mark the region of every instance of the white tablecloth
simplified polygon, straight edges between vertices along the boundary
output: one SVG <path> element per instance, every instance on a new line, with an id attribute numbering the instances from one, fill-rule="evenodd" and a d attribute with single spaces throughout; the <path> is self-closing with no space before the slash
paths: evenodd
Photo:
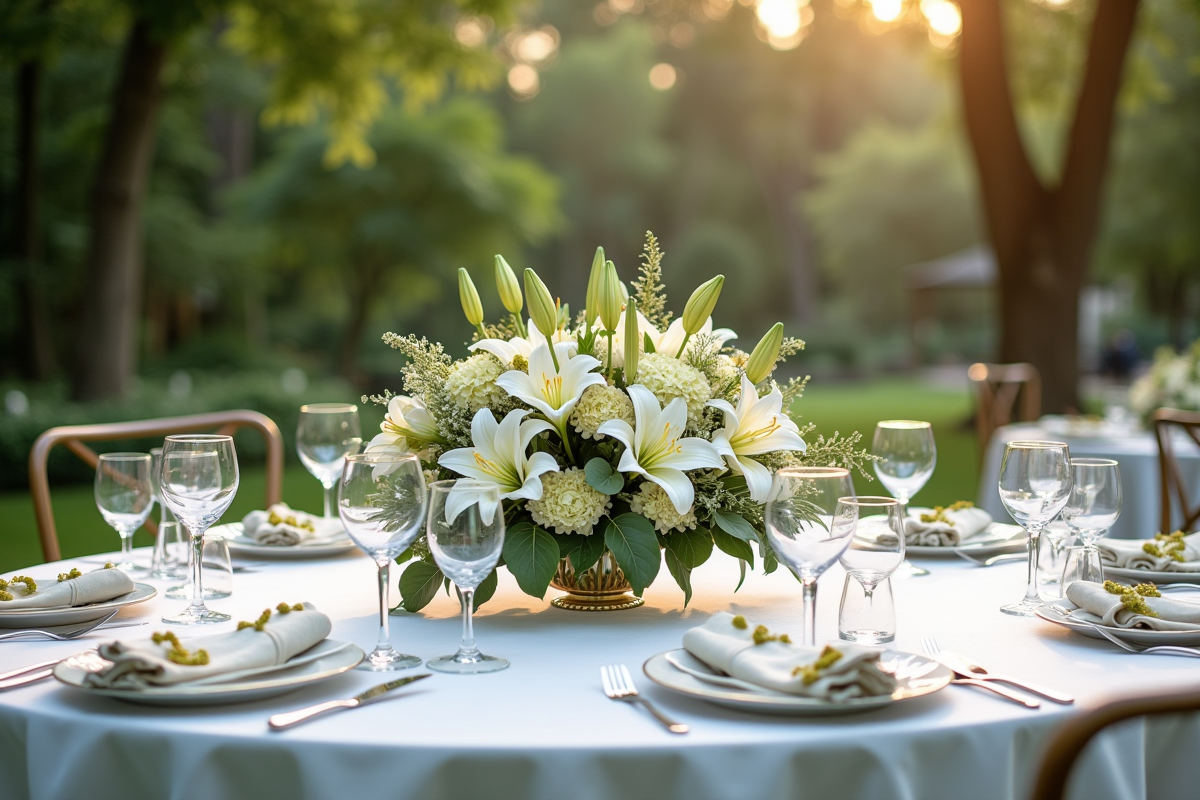
<path id="1" fill-rule="evenodd" d="M 977 505 L 985 509 L 998 521 L 1012 521 L 999 499 L 998 488 L 999 472 L 1005 445 L 1015 440 L 1045 440 L 1064 441 L 1069 445 L 1072 456 L 1108 458 L 1119 462 L 1122 476 L 1123 502 L 1122 513 L 1109 535 L 1115 538 L 1151 538 L 1161 527 L 1161 488 L 1157 443 L 1153 432 L 1143 431 L 1124 436 L 1108 438 L 1079 438 L 1051 434 L 1037 425 L 1017 424 L 998 428 L 988 444 L 981 473 Z M 1190 486 L 1193 497 L 1200 493 L 1200 451 L 1187 437 L 1181 437 L 1175 448 L 1181 471 Z M 1180 520 L 1177 509 L 1173 519 L 1177 525 Z"/>
<path id="2" fill-rule="evenodd" d="M 268 715 L 356 693 L 382 680 L 359 670 L 282 697 L 239 706 L 180 709 L 148 708 L 97 697 L 47 681 L 0 694 L 0 785 L 5 797 L 60 798 L 343 798 L 647 800 L 887 798 L 1007 800 L 1026 796 L 1044 737 L 1073 710 L 1049 703 L 1032 712 L 973 688 L 952 686 L 933 696 L 854 716 L 815 719 L 754 716 L 671 695 L 642 676 L 639 667 L 649 655 L 679 646 L 681 633 L 720 608 L 742 613 L 779 631 L 800 634 L 799 584 L 787 573 L 751 574 L 735 596 L 736 566 L 719 555 L 695 572 L 696 597 L 688 610 L 665 570 L 637 610 L 605 613 L 565 612 L 522 594 L 505 574 L 498 594 L 478 615 L 477 636 L 483 650 L 511 659 L 510 670 L 480 677 L 437 675 L 414 686 L 407 697 L 329 716 L 283 733 L 267 732 Z M 1070 691 L 1086 702 L 1120 689 L 1195 685 L 1196 660 L 1129 655 L 1044 622 L 1005 616 L 996 609 L 1022 593 L 1023 566 L 982 568 L 926 559 L 933 577 L 896 581 L 900 649 L 918 650 L 921 635 L 936 634 L 942 646 L 968 654 L 989 667 Z M 1194 717 L 1126 725 L 1103 739 L 1082 762 L 1074 796 L 1091 800 L 1193 798 L 1200 781 L 1200 721 Z M 334 619 L 333 637 L 369 646 L 375 639 L 374 563 L 362 555 L 315 562 L 278 562 L 237 577 L 233 597 L 211 604 L 244 620 L 281 601 L 311 600 Z M 431 658 L 454 650 L 460 630 L 457 602 L 440 594 L 422 616 L 393 617 L 393 642 L 403 650 Z M 614 661 L 628 664 L 646 694 L 693 728 L 687 736 L 668 735 L 642 708 L 608 700 L 601 691 L 597 668 Z M 70 654 L 102 641 L 97 633 L 77 642 L 0 643 L 0 670 Z M 836 567 L 820 581 L 819 639 L 834 637 L 842 574 Z M 161 629 L 158 616 L 181 605 L 160 597 L 123 613 L 155 621 L 134 635 Z M 28 568 L 35 577 L 52 576 L 72 562 Z"/>

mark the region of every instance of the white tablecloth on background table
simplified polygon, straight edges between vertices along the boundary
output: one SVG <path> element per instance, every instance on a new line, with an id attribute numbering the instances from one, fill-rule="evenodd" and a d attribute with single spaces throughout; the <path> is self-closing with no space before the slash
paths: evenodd
<path id="1" fill-rule="evenodd" d="M 1035 424 L 1017 424 L 997 428 L 986 450 L 981 474 L 977 505 L 985 509 L 998 521 L 1011 522 L 1011 518 L 1001 503 L 998 492 L 999 472 L 1005 445 L 1015 440 L 1050 440 L 1067 442 L 1072 456 L 1108 458 L 1119 462 L 1122 476 L 1123 502 L 1122 513 L 1109 535 L 1114 538 L 1151 538 L 1161 528 L 1161 487 L 1157 443 L 1153 432 L 1142 431 L 1123 436 L 1107 438 L 1079 438 L 1051 434 Z M 1174 446 L 1181 471 L 1191 488 L 1192 497 L 1200 493 L 1200 450 L 1184 436 Z M 1177 524 L 1179 519 L 1177 510 L 1173 518 Z"/>
<path id="2" fill-rule="evenodd" d="M 339 713 L 279 734 L 267 732 L 268 715 L 354 694 L 384 679 L 358 670 L 278 698 L 237 706 L 179 709 L 141 707 L 83 693 L 48 681 L 0 694 L 0 784 L 4 796 L 56 800 L 79 798 L 336 798 L 649 800 L 887 798 L 1007 800 L 1026 796 L 1044 739 L 1073 710 L 1049 703 L 1032 712 L 971 687 L 956 687 L 879 711 L 829 719 L 751 715 L 674 695 L 653 685 L 639 670 L 647 656 L 680 646 L 681 633 L 718 610 L 731 610 L 783 632 L 800 633 L 799 585 L 791 575 L 751 573 L 736 596 L 737 568 L 720 554 L 695 572 L 694 604 L 681 611 L 682 596 L 664 570 L 639 609 L 605 613 L 568 612 L 521 594 L 505 572 L 497 596 L 480 611 L 476 631 L 481 649 L 512 660 L 508 671 L 482 676 L 435 675 L 407 690 L 407 697 Z M 925 560 L 932 577 L 895 581 L 899 648 L 917 652 L 921 635 L 936 635 L 942 647 L 960 651 L 997 671 L 1023 676 L 1093 701 L 1118 690 L 1195 686 L 1198 663 L 1192 659 L 1129 655 L 1045 622 L 1002 615 L 997 608 L 1022 594 L 1022 565 L 980 569 L 953 561 Z M 1150 797 L 1193 798 L 1200 779 L 1200 719 L 1193 717 L 1130 723 L 1102 738 L 1081 761 L 1074 797 L 1101 800 Z M 330 560 L 273 563 L 236 576 L 234 595 L 211 605 L 246 620 L 281 601 L 311 600 L 333 618 L 333 637 L 369 647 L 375 639 L 374 564 L 358 554 Z M 422 616 L 393 617 L 393 642 L 400 648 L 427 658 L 454 651 L 460 631 L 457 602 L 440 594 Z M 161 614 L 181 605 L 160 596 L 121 615 L 151 619 L 153 625 L 70 642 L 0 643 L 0 670 L 71 654 L 114 635 L 150 635 Z M 668 735 L 642 708 L 608 700 L 600 690 L 599 666 L 627 663 L 645 693 L 693 728 L 687 736 Z M 818 639 L 836 637 L 836 613 L 843 575 L 837 566 L 820 583 Z M 73 561 L 23 569 L 38 579 L 70 567 Z"/>

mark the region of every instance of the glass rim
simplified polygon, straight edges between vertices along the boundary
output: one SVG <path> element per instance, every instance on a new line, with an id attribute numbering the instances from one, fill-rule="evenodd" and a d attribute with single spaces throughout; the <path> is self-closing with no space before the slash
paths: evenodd
<path id="1" fill-rule="evenodd" d="M 840 467 L 795 466 L 783 467 L 775 473 L 778 475 L 790 478 L 846 477 L 851 475 L 850 471 L 846 468 Z"/>
<path id="2" fill-rule="evenodd" d="M 870 507 L 877 507 L 900 506 L 900 501 L 893 497 L 878 495 L 857 496 L 852 495 L 839 498 L 837 502 Z"/>
<path id="3" fill-rule="evenodd" d="M 165 442 L 191 443 L 212 443 L 228 441 L 232 443 L 234 438 L 230 435 L 222 434 L 172 434 L 165 437 Z"/>
<path id="4" fill-rule="evenodd" d="M 909 420 L 884 420 L 877 422 L 876 427 L 901 430 L 931 428 L 933 424 L 927 421 Z"/>
<path id="5" fill-rule="evenodd" d="M 1006 449 L 1050 449 L 1069 448 L 1068 444 L 1064 442 L 1049 440 L 1015 440 L 1006 443 Z"/>
<path id="6" fill-rule="evenodd" d="M 474 479 L 463 477 L 462 478 L 444 479 L 436 481 L 430 482 L 427 486 L 430 492 L 440 491 L 449 492 L 459 481 L 473 481 Z M 480 481 L 475 481 L 478 485 L 479 491 L 487 491 L 489 494 L 494 492 L 498 499 L 500 499 L 500 486 Z"/>
<path id="7" fill-rule="evenodd" d="M 131 461 L 152 460 L 151 454 L 131 451 L 119 451 L 117 452 L 98 454 L 98 460 L 103 461 Z"/>
<path id="8" fill-rule="evenodd" d="M 379 450 L 345 455 L 346 462 L 394 462 L 398 463 L 402 461 L 413 460 L 420 460 L 416 454 L 412 453 L 403 453 L 388 451 Z"/>
<path id="9" fill-rule="evenodd" d="M 1096 467 L 1119 466 L 1119 462 L 1113 459 L 1094 457 L 1080 457 L 1072 458 L 1069 462 L 1071 466 Z"/>
<path id="10" fill-rule="evenodd" d="M 300 405 L 300 413 L 344 413 L 352 411 L 357 412 L 357 405 L 346 403 L 316 403 Z"/>

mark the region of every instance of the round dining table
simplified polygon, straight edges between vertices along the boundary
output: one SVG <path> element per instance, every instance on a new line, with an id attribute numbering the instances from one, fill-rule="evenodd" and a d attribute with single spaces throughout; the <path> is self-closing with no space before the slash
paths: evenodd
<path id="1" fill-rule="evenodd" d="M 998 608 L 1023 594 L 1023 564 L 977 568 L 957 559 L 918 559 L 931 575 L 893 581 L 898 622 L 895 649 L 918 653 L 926 636 L 990 669 L 1074 694 L 1079 703 L 1028 709 L 974 687 L 958 685 L 872 711 L 841 716 L 767 716 L 713 705 L 657 686 L 640 669 L 649 657 L 681 646 L 682 633 L 723 609 L 800 638 L 800 584 L 785 570 L 749 573 L 739 591 L 737 564 L 719 553 L 693 573 L 694 595 L 688 607 L 664 568 L 640 608 L 602 613 L 562 610 L 522 593 L 508 574 L 475 618 L 479 648 L 512 661 L 506 671 L 474 676 L 435 674 L 378 703 L 326 716 L 286 731 L 269 731 L 268 716 L 355 694 L 395 676 L 353 670 L 282 696 L 240 704 L 182 708 L 147 707 L 89 693 L 49 679 L 0 694 L 0 796 L 53 800 L 127 798 L 262 800 L 269 798 L 467 798 L 541 800 L 679 800 L 864 798 L 868 800 L 1010 800 L 1027 797 L 1045 743 L 1056 727 L 1082 707 L 1122 693 L 1196 686 L 1198 662 L 1192 658 L 1134 655 L 1036 618 L 1007 617 Z M 1200 778 L 1200 718 L 1194 715 L 1129 722 L 1101 735 L 1076 766 L 1070 796 L 1090 800 L 1195 798 Z M 245 562 L 230 598 L 209 603 L 243 620 L 281 602 L 309 601 L 332 619 L 332 637 L 371 649 L 377 630 L 375 563 L 358 552 L 331 559 Z M 76 653 L 115 638 L 149 637 L 182 602 L 166 599 L 161 591 L 153 600 L 123 610 L 118 621 L 147 621 L 145 626 L 95 632 L 75 641 L 0 642 L 0 671 Z M 391 639 L 400 650 L 429 658 L 455 651 L 460 634 L 459 603 L 443 592 L 420 613 L 391 616 Z M 625 663 L 645 696 L 692 729 L 685 736 L 668 733 L 639 705 L 611 701 L 601 689 L 600 666 Z M 820 581 L 816 639 L 837 641 L 837 612 L 844 574 L 836 564 Z M 27 568 L 36 579 L 96 565 L 76 560 Z M 205 634 L 232 630 L 232 622 L 202 630 Z M 184 637 L 201 631 L 176 629 Z"/>

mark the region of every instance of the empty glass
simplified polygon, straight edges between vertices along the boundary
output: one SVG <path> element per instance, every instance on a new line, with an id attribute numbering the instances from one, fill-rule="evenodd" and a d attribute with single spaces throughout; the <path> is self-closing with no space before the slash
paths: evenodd
<path id="1" fill-rule="evenodd" d="M 324 489 L 324 517 L 329 518 L 334 516 L 332 505 L 333 489 L 342 475 L 346 456 L 357 452 L 361 444 L 361 429 L 356 405 L 336 403 L 305 404 L 300 410 L 297 432 L 297 449 L 299 457 L 306 469 L 319 480 Z"/>
<path id="2" fill-rule="evenodd" d="M 1062 595 L 1065 596 L 1066 588 L 1070 583 L 1077 581 L 1086 581 L 1100 583 L 1104 581 L 1102 565 L 1099 550 L 1094 547 L 1090 548 L 1082 545 L 1067 548 L 1060 585 L 1062 589 Z"/>
<path id="3" fill-rule="evenodd" d="M 95 501 L 106 523 L 118 532 L 121 542 L 121 557 L 116 566 L 126 572 L 145 572 L 146 568 L 132 563 L 132 536 L 145 523 L 153 506 L 153 493 L 150 478 L 152 459 L 148 453 L 117 452 L 100 455 L 94 483 Z"/>
<path id="4" fill-rule="evenodd" d="M 399 653 L 390 643 L 387 596 L 390 562 L 407 548 L 420 534 L 426 511 L 427 497 L 420 461 L 415 455 L 390 452 L 369 452 L 346 455 L 339 487 L 338 508 L 340 518 L 351 539 L 375 560 L 378 570 L 379 613 L 380 627 L 376 647 L 359 666 L 360 670 L 391 671 L 417 666 L 422 662 L 419 657 Z"/>
<path id="5" fill-rule="evenodd" d="M 204 600 L 222 599 L 232 594 L 232 564 L 228 541 L 225 537 L 208 534 L 204 539 L 202 564 L 203 578 L 202 596 Z M 190 579 L 183 584 L 169 588 L 164 594 L 171 599 L 189 599 L 193 593 Z M 178 528 L 178 523 L 165 523 L 170 527 Z"/>
<path id="6" fill-rule="evenodd" d="M 905 550 L 904 523 L 901 503 L 892 497 L 864 496 L 855 498 L 843 498 L 843 504 L 857 506 L 858 522 L 855 533 L 839 560 L 847 572 L 839 610 L 839 637 L 863 644 L 877 644 L 893 641 L 895 633 L 895 614 L 888 577 L 902 564 Z M 877 585 L 881 590 L 876 598 Z"/>
<path id="7" fill-rule="evenodd" d="M 858 506 L 851 502 L 854 498 L 853 484 L 848 470 L 834 467 L 788 467 L 778 471 L 774 477 L 770 498 L 765 509 L 766 530 L 771 546 L 781 562 L 788 566 L 801 582 L 804 608 L 804 644 L 815 645 L 815 614 L 817 579 L 839 558 L 850 543 L 858 522 Z"/>
<path id="8" fill-rule="evenodd" d="M 150 450 L 152 461 L 150 476 L 153 498 L 160 508 L 160 518 L 151 563 L 151 576 L 155 578 L 180 578 L 188 575 L 186 554 L 182 559 L 178 555 L 187 548 L 172 547 L 182 541 L 179 525 L 163 501 L 159 484 L 159 476 L 161 472 L 162 448 L 158 447 Z"/>
<path id="9" fill-rule="evenodd" d="M 431 483 L 431 499 L 427 527 L 427 540 L 435 561 L 442 571 L 458 587 L 463 611 L 463 634 L 458 653 L 433 659 L 425 666 L 438 671 L 463 674 L 473 674 L 500 671 L 510 666 L 508 660 L 483 654 L 476 647 L 473 629 L 473 610 L 475 590 L 497 565 L 504 542 L 505 526 L 498 486 L 470 481 L 472 497 L 479 500 L 458 511 L 451 500 L 455 487 L 460 481 L 448 480 Z"/>
<path id="10" fill-rule="evenodd" d="M 1070 460 L 1072 479 L 1071 493 L 1062 511 L 1062 518 L 1070 529 L 1082 542 L 1081 552 L 1074 554 L 1074 564 L 1069 557 L 1062 578 L 1064 589 L 1068 580 L 1083 580 L 1103 582 L 1103 572 L 1097 542 L 1115 524 L 1122 510 L 1122 485 L 1119 464 L 1114 460 L 1098 458 L 1074 458 Z"/>
<path id="11" fill-rule="evenodd" d="M 223 435 L 193 434 L 169 436 L 165 438 L 160 485 L 164 502 L 189 531 L 192 555 L 190 560 L 192 592 L 190 605 L 183 612 L 162 618 L 165 623 L 190 625 L 219 623 L 230 620 L 230 615 L 210 610 L 205 606 L 203 592 L 203 558 L 205 533 L 226 511 L 235 497 L 240 478 L 236 453 L 232 437 Z"/>
<path id="12" fill-rule="evenodd" d="M 847 573 L 839 607 L 838 630 L 839 638 L 865 645 L 878 645 L 894 641 L 896 632 L 896 617 L 892 587 L 888 578 L 868 589 L 853 573 Z"/>
<path id="13" fill-rule="evenodd" d="M 1029 535 L 1027 582 L 1025 597 L 1021 601 L 1000 608 L 1005 613 L 1020 616 L 1033 616 L 1042 602 L 1038 592 L 1038 556 L 1042 530 L 1056 517 L 1068 500 L 1072 484 L 1069 449 L 1065 443 L 1049 441 L 1016 441 L 1007 443 L 1000 471 L 999 490 L 1001 501 L 1012 517 Z"/>
<path id="14" fill-rule="evenodd" d="M 901 518 L 906 515 L 909 501 L 928 482 L 936 465 L 936 446 L 930 422 L 910 420 L 890 420 L 878 422 L 874 435 L 872 453 L 882 459 L 875 463 L 876 475 L 887 491 L 901 503 Z M 895 574 L 904 577 L 915 577 L 929 575 L 928 571 L 904 560 Z"/>

